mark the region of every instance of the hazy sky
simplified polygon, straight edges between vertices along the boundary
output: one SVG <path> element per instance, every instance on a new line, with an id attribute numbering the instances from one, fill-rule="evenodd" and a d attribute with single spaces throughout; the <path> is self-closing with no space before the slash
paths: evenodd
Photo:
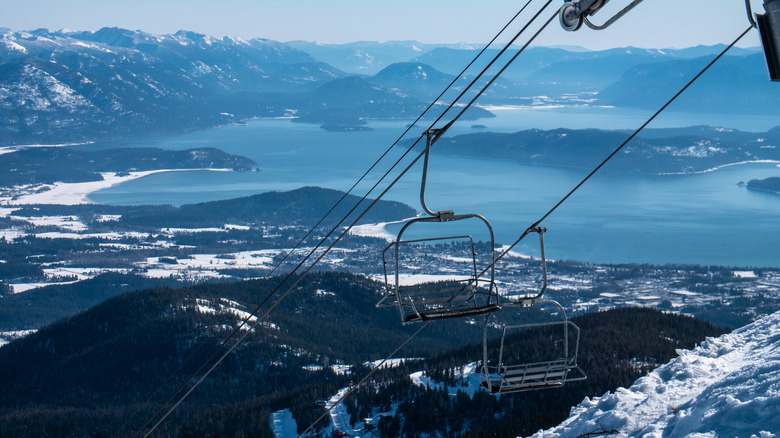
<path id="1" fill-rule="evenodd" d="M 526 0 L 490 0 L 486 1 L 436 0 L 233 0 L 222 1 L 200 0 L 0 0 L 0 26 L 18 30 L 28 30 L 43 27 L 55 29 L 96 30 L 107 25 L 162 34 L 184 29 L 216 36 L 235 36 L 247 39 L 262 37 L 281 41 L 302 40 L 336 43 L 364 40 L 416 40 L 429 43 L 486 42 L 524 4 Z M 646 0 L 608 30 L 597 32 L 586 28 L 574 33 L 566 33 L 556 24 L 547 29 L 538 42 L 547 45 L 577 45 L 597 49 L 630 45 L 655 48 L 685 47 L 731 42 L 748 24 L 744 3 L 740 0 Z M 608 17 L 608 8 L 616 10 L 627 4 L 630 0 L 613 0 L 592 20 L 599 23 Z M 758 46 L 759 41 L 755 31 L 741 46 Z M 755 8 L 763 13 L 761 0 L 753 0 Z M 544 0 L 534 0 L 532 7 L 540 7 Z M 553 4 L 556 8 L 564 2 L 555 0 Z"/>

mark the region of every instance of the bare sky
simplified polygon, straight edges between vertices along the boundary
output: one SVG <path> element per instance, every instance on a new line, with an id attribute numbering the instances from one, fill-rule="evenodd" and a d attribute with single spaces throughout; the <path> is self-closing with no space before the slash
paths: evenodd
<path id="1" fill-rule="evenodd" d="M 490 0 L 485 2 L 452 0 L 256 0 L 0 0 L 0 26 L 18 30 L 29 30 L 42 27 L 55 29 L 96 30 L 107 25 L 162 34 L 184 29 L 216 36 L 235 36 L 247 39 L 259 37 L 282 41 L 301 40 L 336 43 L 364 40 L 415 40 L 428 43 L 487 42 L 524 4 L 526 0 Z M 646 0 L 609 29 L 597 32 L 586 28 L 574 33 L 566 33 L 554 22 L 537 41 L 545 45 L 576 45 L 594 49 L 629 46 L 656 48 L 677 48 L 731 42 L 748 24 L 744 1 L 738 0 Z M 629 0 L 612 0 L 592 21 L 605 21 L 610 12 L 629 4 Z M 759 46 L 759 39 L 754 31 L 741 46 Z M 543 16 L 547 17 L 564 2 L 555 0 Z M 529 8 L 538 9 L 545 1 L 534 0 Z M 763 12 L 760 0 L 753 0 L 756 10 Z"/>

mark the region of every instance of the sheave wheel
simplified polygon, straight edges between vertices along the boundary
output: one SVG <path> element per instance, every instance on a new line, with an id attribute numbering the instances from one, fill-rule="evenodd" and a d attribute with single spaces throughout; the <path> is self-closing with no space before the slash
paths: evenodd
<path id="1" fill-rule="evenodd" d="M 569 31 L 576 31 L 581 27 L 583 20 L 582 16 L 577 11 L 576 7 L 570 2 L 565 2 L 559 11 L 559 19 L 560 23 L 564 30 Z"/>
<path id="2" fill-rule="evenodd" d="M 598 11 L 606 2 L 603 0 L 598 0 L 592 4 L 588 9 L 588 14 L 592 14 Z"/>

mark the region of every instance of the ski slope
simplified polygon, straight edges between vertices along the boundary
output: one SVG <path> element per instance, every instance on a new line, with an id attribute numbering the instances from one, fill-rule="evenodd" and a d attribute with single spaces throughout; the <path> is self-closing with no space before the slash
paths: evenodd
<path id="1" fill-rule="evenodd" d="M 780 435 L 780 311 L 719 338 L 709 338 L 694 350 L 680 350 L 677 358 L 638 380 L 628 389 L 623 388 L 592 399 L 585 398 L 581 404 L 573 408 L 570 417 L 557 427 L 535 433 L 534 438 L 576 437 L 581 436 L 662 437 L 775 437 Z"/>

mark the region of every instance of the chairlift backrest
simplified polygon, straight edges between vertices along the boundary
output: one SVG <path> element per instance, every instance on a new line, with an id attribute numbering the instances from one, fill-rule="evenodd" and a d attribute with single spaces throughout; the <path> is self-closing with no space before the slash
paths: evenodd
<path id="1" fill-rule="evenodd" d="M 425 132 L 426 142 L 420 196 L 422 208 L 430 216 L 411 219 L 403 225 L 396 238 L 383 252 L 383 259 L 385 282 L 385 296 L 378 302 L 377 307 L 397 306 L 402 322 L 407 323 L 436 319 L 451 318 L 488 313 L 499 309 L 498 292 L 495 282 L 495 239 L 492 227 L 485 218 L 477 214 L 456 214 L 452 211 L 431 211 L 424 200 L 431 144 L 443 134 L 444 130 L 430 130 Z M 474 231 L 486 232 L 489 237 L 486 257 L 478 257 L 473 234 L 437 235 L 405 240 L 404 235 L 412 228 L 420 228 L 424 224 L 438 224 L 469 220 L 478 224 Z M 421 270 L 420 264 L 434 265 L 440 261 L 429 257 L 421 261 L 420 253 L 430 248 L 432 244 L 454 242 L 467 249 L 468 268 L 459 268 L 457 273 L 443 272 L 435 267 L 426 266 L 427 270 Z M 418 276 L 425 273 L 429 276 Z"/>
<path id="2" fill-rule="evenodd" d="M 490 236 L 491 240 L 487 247 L 488 254 L 478 257 L 477 247 L 471 235 L 441 236 L 404 240 L 404 233 L 415 225 L 436 222 L 436 218 L 417 218 L 406 223 L 399 233 L 397 239 L 388 245 L 383 252 L 383 259 L 385 282 L 385 295 L 377 305 L 378 307 L 397 306 L 401 320 L 405 323 L 436 319 L 459 317 L 479 314 L 498 310 L 498 292 L 494 278 L 494 256 L 492 231 L 484 218 L 478 215 L 455 215 L 455 220 L 475 219 L 486 224 L 486 229 L 491 231 Z M 454 250 L 460 250 L 461 262 L 450 262 L 452 267 L 446 273 L 441 269 L 442 255 L 451 256 Z M 439 251 L 431 245 L 436 243 L 453 243 L 445 254 L 421 254 Z M 483 269 L 485 274 L 480 276 Z"/>
<path id="3" fill-rule="evenodd" d="M 554 300 L 535 300 L 534 306 L 553 304 L 558 308 L 563 318 L 559 321 L 551 321 L 520 324 L 501 324 L 501 336 L 498 354 L 491 360 L 488 331 L 492 315 L 487 315 L 484 329 L 483 350 L 483 365 L 480 373 L 482 385 L 492 394 L 502 394 L 541 389 L 558 388 L 569 382 L 583 380 L 587 377 L 577 363 L 580 336 L 579 329 L 572 321 L 568 320 L 562 306 Z M 544 357 L 533 360 L 522 360 L 507 351 L 507 343 L 511 340 L 510 333 L 516 331 L 546 328 L 559 331 L 559 336 L 552 341 L 551 348 L 545 351 Z M 516 304 L 505 307 L 501 312 L 506 312 L 513 308 L 522 308 Z"/>

